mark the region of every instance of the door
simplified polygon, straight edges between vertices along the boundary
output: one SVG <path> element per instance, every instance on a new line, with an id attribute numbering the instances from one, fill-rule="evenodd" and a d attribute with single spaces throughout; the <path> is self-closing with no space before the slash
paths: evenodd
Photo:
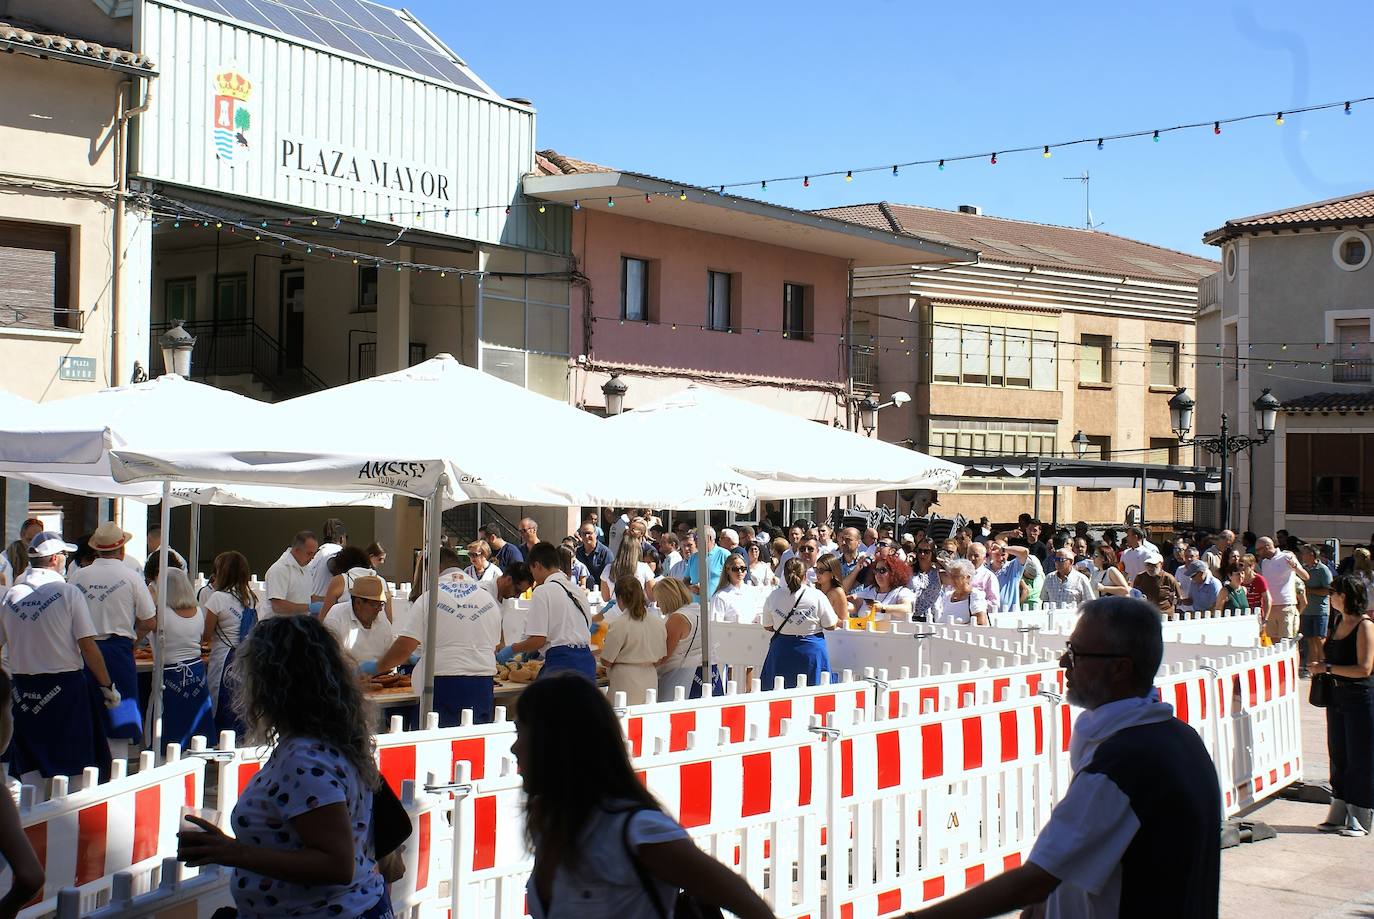
<path id="1" fill-rule="evenodd" d="M 305 323 L 305 276 L 303 268 L 280 272 L 279 344 L 281 349 L 279 360 L 282 370 L 298 369 L 303 366 L 303 358 Z"/>

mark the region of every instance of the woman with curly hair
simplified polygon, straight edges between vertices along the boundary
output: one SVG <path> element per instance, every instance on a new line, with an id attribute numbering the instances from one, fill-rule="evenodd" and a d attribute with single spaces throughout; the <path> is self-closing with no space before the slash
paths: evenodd
<path id="1" fill-rule="evenodd" d="M 372 849 L 373 793 L 379 782 L 371 727 L 375 718 L 351 666 L 333 637 L 314 616 L 288 616 L 259 621 L 236 654 L 237 692 L 233 703 L 247 730 L 246 743 L 274 745 L 270 758 L 244 789 L 230 817 L 231 838 L 210 822 L 194 817 L 186 818 L 205 832 L 179 832 L 178 858 L 193 867 L 216 863 L 234 869 L 230 887 L 240 917 L 356 917 L 386 919 L 393 916 L 384 880 L 378 872 Z"/>

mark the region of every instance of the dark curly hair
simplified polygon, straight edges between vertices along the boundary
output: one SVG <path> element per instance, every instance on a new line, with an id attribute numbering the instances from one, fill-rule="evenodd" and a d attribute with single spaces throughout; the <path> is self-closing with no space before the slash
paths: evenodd
<path id="1" fill-rule="evenodd" d="M 300 737 L 321 741 L 338 749 L 356 768 L 365 787 L 375 788 L 378 780 L 373 730 L 376 720 L 373 705 L 365 698 L 355 672 L 334 637 L 315 617 L 304 615 L 276 616 L 258 622 L 236 652 L 233 668 L 235 678 L 234 709 L 247 729 L 248 743 L 275 744 L 279 739 Z"/>

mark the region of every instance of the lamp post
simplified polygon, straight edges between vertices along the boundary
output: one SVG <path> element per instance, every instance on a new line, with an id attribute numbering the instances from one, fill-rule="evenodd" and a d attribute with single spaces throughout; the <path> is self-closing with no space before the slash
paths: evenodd
<path id="1" fill-rule="evenodd" d="M 159 339 L 159 345 L 162 355 L 165 372 L 186 378 L 190 378 L 192 353 L 196 339 L 183 328 L 182 320 L 174 320 L 170 328 Z"/>
<path id="2" fill-rule="evenodd" d="M 1071 442 L 1074 452 L 1076 458 L 1080 460 L 1084 458 L 1091 443 L 1081 429 L 1074 435 Z"/>
<path id="3" fill-rule="evenodd" d="M 612 372 L 610 378 L 600 387 L 605 399 L 606 412 L 608 416 L 615 416 L 622 413 L 624 406 L 624 398 L 628 390 L 628 386 L 620 377 L 619 372 Z"/>
<path id="4" fill-rule="evenodd" d="M 1228 414 L 1222 412 L 1220 419 L 1220 434 L 1194 437 L 1191 441 L 1186 439 L 1192 427 L 1195 402 L 1185 388 L 1180 388 L 1168 403 L 1172 430 L 1179 439 L 1179 446 L 1198 446 L 1221 457 L 1221 521 L 1223 529 L 1231 529 L 1230 482 L 1229 458 L 1268 442 L 1276 428 L 1276 416 L 1282 405 L 1269 388 L 1264 388 L 1261 394 L 1252 404 L 1255 414 L 1256 427 L 1260 437 L 1230 434 Z"/>
<path id="5" fill-rule="evenodd" d="M 904 391 L 895 391 L 888 402 L 880 402 L 875 394 L 869 394 L 859 401 L 856 406 L 859 424 L 863 427 L 866 433 L 871 436 L 877 425 L 877 414 L 881 409 L 893 406 L 901 406 L 910 401 L 910 395 Z"/>

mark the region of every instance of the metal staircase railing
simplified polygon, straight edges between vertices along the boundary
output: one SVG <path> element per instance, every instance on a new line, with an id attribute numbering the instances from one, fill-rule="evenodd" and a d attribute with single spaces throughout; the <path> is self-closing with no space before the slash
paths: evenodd
<path id="1" fill-rule="evenodd" d="M 196 340 L 192 353 L 191 373 L 193 378 L 250 374 L 271 390 L 277 397 L 285 399 L 328 388 L 326 383 L 306 366 L 291 363 L 278 341 L 251 319 L 186 321 L 183 326 Z M 151 327 L 151 337 L 155 341 L 171 324 L 156 324 Z"/>

